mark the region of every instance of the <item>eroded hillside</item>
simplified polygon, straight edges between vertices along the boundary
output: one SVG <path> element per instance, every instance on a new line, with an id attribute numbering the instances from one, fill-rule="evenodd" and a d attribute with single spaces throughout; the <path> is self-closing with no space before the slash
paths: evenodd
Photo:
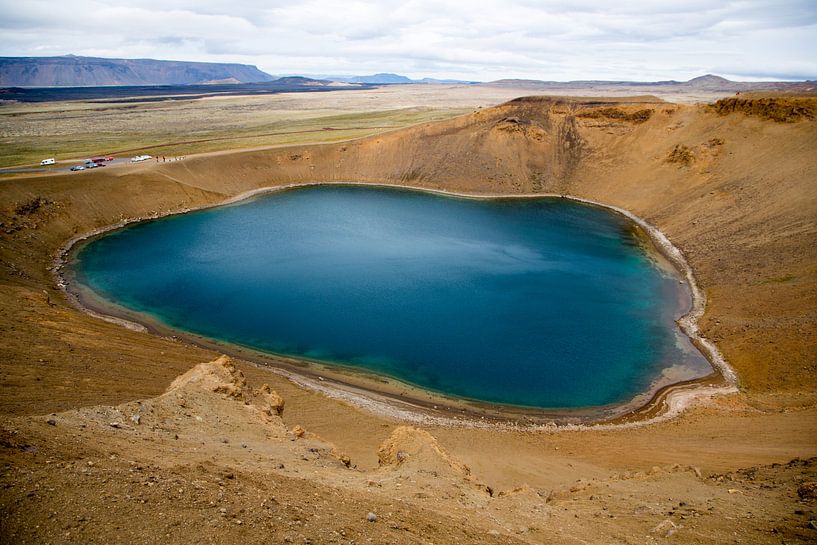
<path id="1" fill-rule="evenodd" d="M 260 541 L 259 535 L 294 542 L 508 542 L 641 542 L 645 540 L 721 543 L 727 540 L 802 543 L 812 540 L 814 462 L 797 460 L 817 454 L 814 377 L 817 324 L 817 148 L 817 121 L 805 114 L 778 120 L 777 111 L 812 112 L 815 98 L 761 107 L 737 102 L 724 106 L 680 106 L 645 97 L 626 100 L 538 98 L 521 99 L 449 120 L 339 144 L 200 155 L 178 163 L 127 165 L 78 174 L 7 179 L 0 187 L 0 297 L 3 340 L 2 387 L 4 482 L 2 529 L 25 541 L 102 542 L 113 535 L 147 536 L 149 542 L 186 542 L 191 534 L 202 539 Z M 569 194 L 626 208 L 661 229 L 686 254 L 709 301 L 701 326 L 737 371 L 742 393 L 695 406 L 675 420 L 642 428 L 579 432 L 530 433 L 433 427 L 413 432 L 390 418 L 311 391 L 265 369 L 237 360 L 234 368 L 268 389 L 183 394 L 177 389 L 164 393 L 175 377 L 218 354 L 177 341 L 131 330 L 78 312 L 56 286 L 50 269 L 57 251 L 71 238 L 123 221 L 219 203 L 251 190 L 298 183 L 347 181 L 403 185 L 474 194 Z M 287 402 L 282 414 L 270 409 L 275 398 Z"/>
<path id="2" fill-rule="evenodd" d="M 71 236 L 124 219 L 209 204 L 257 188 L 316 181 L 386 183 L 483 194 L 555 193 L 575 195 L 626 208 L 662 229 L 686 254 L 710 300 L 703 328 L 738 370 L 743 388 L 756 393 L 796 392 L 814 371 L 817 252 L 813 244 L 817 211 L 817 163 L 813 159 L 817 124 L 805 114 L 814 109 L 815 98 L 763 99 L 766 110 L 801 112 L 782 123 L 759 114 L 756 102 L 729 102 L 729 106 L 678 106 L 647 97 L 619 100 L 530 97 L 449 120 L 346 143 L 198 156 L 179 163 L 112 169 L 75 177 L 33 178 L 5 183 L 7 275 L 18 269 L 46 281 L 44 268 L 24 264 L 52 252 Z M 33 213 L 15 214 L 13 207 L 40 197 L 48 202 Z M 38 230 L 16 228 L 34 223 Z"/>

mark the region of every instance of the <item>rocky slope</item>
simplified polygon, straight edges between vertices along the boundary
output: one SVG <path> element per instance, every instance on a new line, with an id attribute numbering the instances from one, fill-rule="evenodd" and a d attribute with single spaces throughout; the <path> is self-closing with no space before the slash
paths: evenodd
<path id="1" fill-rule="evenodd" d="M 817 341 L 817 270 L 817 249 L 810 242 L 817 234 L 813 219 L 817 214 L 817 164 L 812 157 L 817 130 L 815 98 L 726 99 L 711 106 L 683 107 L 644 97 L 626 101 L 566 99 L 533 97 L 518 100 L 442 123 L 430 124 L 346 144 L 265 151 L 197 159 L 177 168 L 170 166 L 155 173 L 203 190 L 245 191 L 261 186 L 312 181 L 362 181 L 491 194 L 536 193 L 570 194 L 624 207 L 662 229 L 685 253 L 709 296 L 709 309 L 703 323 L 704 333 L 715 340 L 739 373 L 742 387 L 756 393 L 798 389 L 817 369 L 812 353 Z M 216 182 L 211 172 L 224 173 Z"/>
<path id="2" fill-rule="evenodd" d="M 746 540 L 756 543 L 805 543 L 814 536 L 808 522 L 815 517 L 814 496 L 817 459 L 792 460 L 785 464 L 749 467 L 723 474 L 704 472 L 697 466 L 656 465 L 645 471 L 601 474 L 546 488 L 522 484 L 509 489 L 492 488 L 443 448 L 429 431 L 403 426 L 395 428 L 378 449 L 378 466 L 365 469 L 327 440 L 297 424 L 289 429 L 282 419 L 284 400 L 264 384 L 256 390 L 228 358 L 198 365 L 174 381 L 162 396 L 115 406 L 97 406 L 40 417 L 7 420 L 0 433 L 0 459 L 10 464 L 2 477 L 0 531 L 8 542 L 93 543 L 129 542 L 152 543 L 542 543 L 662 542 L 668 538 L 685 543 L 721 543 Z"/>
<path id="3" fill-rule="evenodd" d="M 345 143 L 204 155 L 176 163 L 113 166 L 77 175 L 50 175 L 7 179 L 0 187 L 0 332 L 4 348 L 0 368 L 3 475 L 1 533 L 13 542 L 140 542 L 447 543 L 662 543 L 810 543 L 816 536 L 813 492 L 817 451 L 817 396 L 813 384 L 817 327 L 817 185 L 815 99 L 789 97 L 769 102 L 738 101 L 711 106 L 680 106 L 645 97 L 628 100 L 537 98 L 520 99 L 454 119 Z M 349 180 L 485 194 L 567 193 L 625 207 L 662 229 L 685 253 L 710 301 L 701 326 L 738 372 L 741 393 L 692 407 L 675 420 L 646 427 L 540 433 L 435 427 L 406 428 L 403 423 L 304 388 L 275 373 L 245 361 L 216 360 L 218 354 L 168 338 L 132 331 L 78 312 L 56 287 L 50 269 L 56 251 L 74 236 L 128 219 L 217 203 L 246 191 L 289 184 Z"/>

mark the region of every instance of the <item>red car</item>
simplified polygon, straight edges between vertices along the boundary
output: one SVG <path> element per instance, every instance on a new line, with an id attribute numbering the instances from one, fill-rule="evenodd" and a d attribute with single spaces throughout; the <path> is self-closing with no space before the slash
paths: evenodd
<path id="1" fill-rule="evenodd" d="M 113 161 L 114 159 L 114 157 L 112 156 L 107 156 L 109 157 L 105 157 L 105 161 Z"/>

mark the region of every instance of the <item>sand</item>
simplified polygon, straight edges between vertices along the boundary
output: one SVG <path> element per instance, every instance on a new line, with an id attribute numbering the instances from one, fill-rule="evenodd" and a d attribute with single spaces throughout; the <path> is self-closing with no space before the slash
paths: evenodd
<path id="1" fill-rule="evenodd" d="M 3 338 L 2 395 L 2 533 L 15 542 L 187 542 L 438 543 L 661 543 L 809 543 L 816 537 L 808 522 L 816 517 L 808 483 L 817 481 L 817 394 L 813 385 L 817 324 L 817 189 L 817 122 L 808 118 L 774 122 L 752 108 L 721 113 L 705 106 L 539 99 L 519 101 L 458 118 L 345 143 L 206 155 L 176 163 L 115 168 L 75 175 L 10 178 L 0 188 L 3 206 L 0 269 Z M 362 181 L 477 194 L 568 194 L 628 210 L 661 231 L 684 255 L 707 302 L 698 326 L 736 372 L 738 393 L 703 399 L 679 411 L 688 400 L 669 396 L 671 418 L 643 426 L 553 431 L 501 430 L 416 424 L 422 431 L 406 430 L 400 421 L 308 389 L 263 368 L 237 361 L 253 393 L 267 382 L 286 403 L 282 416 L 263 416 L 262 394 L 190 389 L 161 397 L 174 378 L 219 355 L 177 339 L 132 330 L 78 312 L 58 289 L 49 270 L 62 245 L 74 237 L 126 220 L 218 203 L 253 189 L 315 181 Z M 583 116 L 582 112 L 603 106 L 630 113 L 651 108 L 649 119 L 639 122 L 608 115 Z M 32 211 L 20 206 L 36 197 L 46 199 Z"/>

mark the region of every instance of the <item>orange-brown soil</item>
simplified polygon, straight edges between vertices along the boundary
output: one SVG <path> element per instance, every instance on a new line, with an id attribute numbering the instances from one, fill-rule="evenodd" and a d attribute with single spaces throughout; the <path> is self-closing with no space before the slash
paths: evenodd
<path id="1" fill-rule="evenodd" d="M 97 543 L 271 543 L 809 543 L 817 539 L 813 485 L 817 478 L 817 390 L 814 386 L 817 346 L 817 122 L 807 115 L 756 115 L 756 107 L 681 106 L 643 97 L 633 100 L 524 98 L 458 118 L 338 144 L 203 155 L 168 164 L 125 165 L 72 175 L 18 177 L 0 184 L 0 289 L 2 348 L 0 539 L 4 542 Z M 241 193 L 264 187 L 315 181 L 351 181 L 406 185 L 478 194 L 565 193 L 626 208 L 662 230 L 685 254 L 709 302 L 700 327 L 737 371 L 740 393 L 703 402 L 673 420 L 639 428 L 541 433 L 435 427 L 418 429 L 300 387 L 271 371 L 240 361 L 205 364 L 172 385 L 174 378 L 219 355 L 173 339 L 132 331 L 77 311 L 57 288 L 50 268 L 59 249 L 73 237 L 128 219 L 218 203 Z M 777 104 L 761 110 L 774 113 L 788 106 Z"/>

